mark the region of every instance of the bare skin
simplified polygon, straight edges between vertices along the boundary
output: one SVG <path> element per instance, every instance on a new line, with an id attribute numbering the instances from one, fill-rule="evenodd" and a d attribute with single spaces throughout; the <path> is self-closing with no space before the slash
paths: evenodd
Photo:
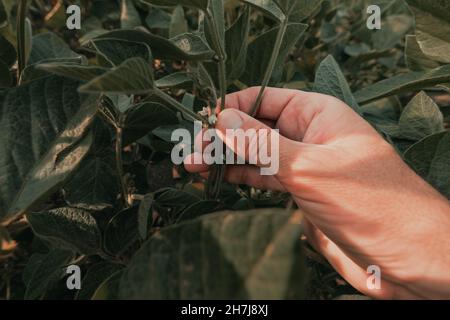
<path id="1" fill-rule="evenodd" d="M 224 134 L 226 129 L 273 128 L 280 130 L 280 170 L 276 176 L 261 176 L 258 167 L 249 165 L 227 167 L 226 180 L 232 183 L 250 185 L 258 188 L 290 192 L 305 214 L 305 227 L 308 240 L 334 267 L 347 281 L 364 294 L 379 299 L 429 299 L 450 298 L 450 202 L 413 172 L 390 145 L 364 120 L 343 102 L 329 96 L 292 90 L 268 88 L 266 92 L 259 113 L 255 119 L 247 115 L 260 88 L 252 88 L 227 96 L 227 109 L 220 114 L 217 123 L 217 129 Z M 370 264 L 381 267 L 382 277 L 381 290 L 370 290 L 367 286 L 367 268 Z M 198 156 L 194 154 L 185 159 L 185 165 L 188 171 L 206 174 L 208 169 L 207 165 L 194 165 L 192 159 Z M 231 142 L 224 141 L 234 150 Z"/>

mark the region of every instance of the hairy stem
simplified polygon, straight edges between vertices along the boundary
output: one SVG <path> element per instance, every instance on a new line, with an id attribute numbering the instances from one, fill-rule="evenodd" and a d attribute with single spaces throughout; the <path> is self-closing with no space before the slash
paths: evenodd
<path id="1" fill-rule="evenodd" d="M 28 0 L 19 0 L 18 6 L 17 23 L 17 35 L 18 57 L 18 79 L 20 79 L 23 71 L 25 69 L 26 63 L 26 25 L 25 27 L 26 21 L 26 17 L 28 6 Z"/>
<path id="2" fill-rule="evenodd" d="M 216 107 L 214 111 L 216 115 L 225 109 L 226 103 L 225 103 L 228 84 L 227 85 L 226 52 L 220 40 L 220 37 L 217 25 L 211 12 L 207 11 L 206 13 L 206 17 L 213 30 L 213 41 L 214 41 L 218 56 L 218 68 L 220 92 L 221 101 L 220 108 Z M 221 186 L 224 178 L 226 166 L 222 164 L 217 164 L 211 167 L 210 172 L 206 186 L 205 194 L 207 199 L 217 200 L 221 191 Z"/>
<path id="3" fill-rule="evenodd" d="M 288 23 L 288 19 L 284 19 L 281 23 L 277 36 L 273 51 L 270 59 L 268 68 L 266 70 L 262 84 L 261 89 L 253 105 L 250 115 L 256 116 L 258 112 L 263 98 L 264 92 L 269 83 L 271 78 L 278 58 L 285 34 L 287 30 Z"/>
<path id="4" fill-rule="evenodd" d="M 218 70 L 219 76 L 220 92 L 221 102 L 220 111 L 225 109 L 226 104 L 225 104 L 227 88 L 226 69 L 226 61 L 221 59 L 218 65 L 219 69 Z"/>
<path id="5" fill-rule="evenodd" d="M 227 89 L 226 65 L 226 58 L 227 60 L 225 49 L 220 41 L 220 37 L 217 24 L 211 12 L 206 11 L 205 15 L 213 31 L 213 37 L 214 45 L 217 48 L 218 62 L 219 83 L 220 89 L 221 104 L 220 108 L 222 111 L 225 107 L 225 101 Z"/>
<path id="6" fill-rule="evenodd" d="M 116 165 L 121 187 L 121 194 L 123 202 L 125 208 L 129 207 L 127 186 L 124 175 L 123 164 L 122 152 L 123 146 L 123 130 L 121 126 L 120 125 L 116 127 L 116 142 L 115 149 L 116 157 Z"/>

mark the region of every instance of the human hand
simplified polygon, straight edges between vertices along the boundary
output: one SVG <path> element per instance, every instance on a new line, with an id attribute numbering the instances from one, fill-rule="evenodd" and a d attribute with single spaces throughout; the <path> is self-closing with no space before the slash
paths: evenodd
<path id="1" fill-rule="evenodd" d="M 261 176 L 257 166 L 227 166 L 226 178 L 230 183 L 251 185 L 258 188 L 290 192 L 305 215 L 305 229 L 308 241 L 319 251 L 350 284 L 363 293 L 375 298 L 450 298 L 450 275 L 447 270 L 450 263 L 450 206 L 448 201 L 412 171 L 389 144 L 377 133 L 375 129 L 344 103 L 330 96 L 292 90 L 267 88 L 256 120 L 248 115 L 260 88 L 252 88 L 227 96 L 227 109 L 219 115 L 216 129 L 224 134 L 226 129 L 280 129 L 280 170 L 275 176 Z M 382 271 L 381 290 L 371 290 L 366 286 L 368 275 L 365 269 L 371 265 L 378 265 Z M 192 172 L 206 173 L 209 166 L 192 164 L 195 154 L 185 159 L 186 169 Z M 243 157 L 242 150 L 235 150 L 232 142 L 224 141 L 229 147 Z"/>

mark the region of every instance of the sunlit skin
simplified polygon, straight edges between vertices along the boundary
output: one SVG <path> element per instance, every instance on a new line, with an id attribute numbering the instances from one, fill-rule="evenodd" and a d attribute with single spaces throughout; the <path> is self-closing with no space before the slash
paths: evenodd
<path id="1" fill-rule="evenodd" d="M 267 88 L 258 116 L 252 119 L 248 114 L 260 88 L 252 88 L 226 96 L 227 109 L 219 115 L 216 128 L 223 134 L 226 129 L 275 128 L 280 130 L 280 170 L 276 176 L 261 176 L 257 166 L 227 166 L 226 181 L 237 184 L 245 184 L 259 188 L 290 192 L 305 215 L 305 230 L 308 240 L 334 267 L 350 284 L 363 293 L 373 298 L 390 299 L 450 298 L 450 203 L 407 166 L 391 145 L 386 142 L 374 128 L 343 102 L 329 96 L 292 90 Z M 366 270 L 369 265 L 379 265 L 382 273 L 381 290 L 369 290 L 366 284 L 368 276 Z M 192 164 L 195 154 L 186 158 L 185 165 L 190 172 L 206 175 L 208 170 L 207 165 Z"/>

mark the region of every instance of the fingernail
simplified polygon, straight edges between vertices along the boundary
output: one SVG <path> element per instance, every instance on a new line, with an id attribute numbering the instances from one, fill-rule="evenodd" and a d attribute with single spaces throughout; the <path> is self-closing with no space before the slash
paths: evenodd
<path id="1" fill-rule="evenodd" d="M 225 109 L 219 116 L 218 123 L 219 123 L 221 127 L 229 129 L 236 129 L 241 128 L 242 124 L 243 124 L 243 120 L 238 111 L 237 110 L 229 109 Z"/>

